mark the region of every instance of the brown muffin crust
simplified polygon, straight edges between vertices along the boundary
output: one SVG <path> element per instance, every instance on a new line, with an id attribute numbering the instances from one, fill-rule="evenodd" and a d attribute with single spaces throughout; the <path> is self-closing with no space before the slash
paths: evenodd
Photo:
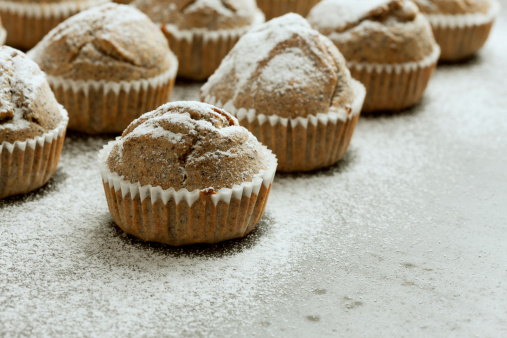
<path id="1" fill-rule="evenodd" d="M 448 15 L 471 14 L 476 13 L 487 14 L 490 9 L 492 5 L 491 0 L 413 0 L 419 8 L 422 13 L 427 14 L 444 14 Z"/>
<path id="2" fill-rule="evenodd" d="M 89 9 L 74 16 L 65 21 L 52 30 L 40 43 L 29 52 L 29 56 L 38 63 L 43 71 L 52 76 L 57 76 L 73 80 L 133 81 L 158 76 L 171 68 L 170 52 L 167 41 L 157 26 L 151 22 L 147 16 L 131 6 L 121 5 L 111 3 Z"/>
<path id="3" fill-rule="evenodd" d="M 308 17 L 310 24 L 332 40 L 348 61 L 375 63 L 402 63 L 422 60 L 433 52 L 436 45 L 429 23 L 418 10 L 413 2 L 406 0 L 364 0 L 360 1 L 334 0 L 324 0 L 312 9 Z"/>
<path id="4" fill-rule="evenodd" d="M 155 23 L 170 24 L 181 30 L 199 29 L 218 30 L 234 29 L 249 26 L 254 22 L 256 15 L 261 13 L 256 4 L 255 0 L 136 0 L 131 3 L 150 17 Z"/>
<path id="5" fill-rule="evenodd" d="M 166 104 L 134 121 L 124 132 L 118 144 L 114 146 L 107 159 L 108 168 L 132 183 L 138 182 L 142 185 L 160 186 L 164 189 L 173 188 L 177 190 L 185 188 L 189 191 L 197 189 L 212 192 L 224 188 L 231 188 L 236 184 L 251 181 L 254 175 L 267 168 L 266 158 L 261 145 L 253 135 L 238 124 L 237 120 L 221 109 L 200 102 L 174 102 Z"/>
<path id="6" fill-rule="evenodd" d="M 0 144 L 5 141 L 10 143 L 32 139 L 56 128 L 62 119 L 61 109 L 48 85 L 44 75 L 37 65 L 21 52 L 3 45 L 0 49 Z"/>
<path id="7" fill-rule="evenodd" d="M 231 104 L 236 108 L 255 109 L 257 114 L 274 115 L 286 118 L 304 117 L 328 112 L 331 107 L 345 107 L 352 103 L 351 76 L 345 65 L 345 60 L 330 40 L 311 28 L 304 18 L 296 14 L 288 14 L 279 18 L 274 19 L 253 29 L 242 37 L 215 73 L 201 89 L 201 99 L 205 100 L 208 96 L 214 97 L 224 105 Z"/>

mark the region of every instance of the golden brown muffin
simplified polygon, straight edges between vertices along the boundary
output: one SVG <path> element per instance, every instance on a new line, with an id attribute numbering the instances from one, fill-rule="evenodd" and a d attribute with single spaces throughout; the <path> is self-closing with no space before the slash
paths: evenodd
<path id="1" fill-rule="evenodd" d="M 342 56 L 330 40 L 311 28 L 304 18 L 296 14 L 288 14 L 259 26 L 243 36 L 215 73 L 201 89 L 201 99 L 206 102 L 215 103 L 236 114 L 241 123 L 277 154 L 279 161 L 279 169 L 283 171 L 296 171 L 311 170 L 330 165 L 337 162 L 344 154 L 350 140 L 358 114 L 356 107 L 361 99 L 362 86 L 352 79 Z M 336 123 L 347 127 L 347 133 L 316 142 L 320 146 L 330 149 L 314 149 L 306 141 L 313 142 L 314 132 L 325 138 L 329 128 L 336 128 Z M 320 114 L 327 123 L 317 124 L 318 130 L 307 128 L 309 120 L 315 121 Z M 334 123 L 329 122 L 328 114 L 337 114 Z M 329 151 L 332 147 L 341 148 L 340 152 Z"/>
<path id="2" fill-rule="evenodd" d="M 166 104 L 134 121 L 124 132 L 122 137 L 111 143 L 99 154 L 99 161 L 109 208 L 117 224 L 126 232 L 146 240 L 175 245 L 199 243 L 212 243 L 245 235 L 254 228 L 262 215 L 276 168 L 276 159 L 249 131 L 239 125 L 237 120 L 221 109 L 200 102 L 175 102 Z M 132 209 L 123 207 L 132 204 Z"/>
<path id="3" fill-rule="evenodd" d="M 56 169 L 63 142 L 66 125 L 68 120 L 66 112 L 57 102 L 48 84 L 44 75 L 38 66 L 21 52 L 3 45 L 0 49 L 0 198 L 33 190 L 41 186 L 47 182 Z"/>
<path id="4" fill-rule="evenodd" d="M 432 27 L 437 42 L 440 46 L 442 50 L 440 60 L 447 61 L 457 61 L 471 56 L 477 52 L 486 42 L 499 9 L 499 3 L 495 0 L 414 0 L 422 12 L 428 19 Z"/>
<path id="5" fill-rule="evenodd" d="M 166 40 L 156 25 L 152 23 L 146 15 L 130 6 L 120 5 L 110 3 L 84 11 L 60 24 L 47 35 L 36 47 L 29 52 L 29 56 L 38 63 L 45 72 L 58 100 L 66 107 L 70 115 L 70 123 L 69 128 L 90 133 L 113 132 L 121 132 L 134 119 L 168 101 L 175 77 L 177 68 L 176 58 L 169 48 Z"/>
<path id="6" fill-rule="evenodd" d="M 438 59 L 439 49 L 433 37 L 430 25 L 423 15 L 419 13 L 417 6 L 409 0 L 362 0 L 353 2 L 345 0 L 324 0 L 312 9 L 308 17 L 309 22 L 317 29 L 331 39 L 343 54 L 354 78 L 359 80 L 367 87 L 367 97 L 363 108 L 365 111 L 394 110 L 403 109 L 414 105 L 420 101 Z"/>
<path id="7" fill-rule="evenodd" d="M 266 20 L 269 20 L 273 18 L 278 17 L 291 12 L 306 16 L 309 12 L 320 0 L 257 0 L 257 3 L 260 9 L 264 12 L 266 16 Z"/>
<path id="8" fill-rule="evenodd" d="M 175 52 L 180 62 L 178 76 L 194 80 L 205 80 L 215 71 L 223 58 L 241 36 L 253 26 L 264 21 L 264 16 L 256 5 L 255 0 L 135 0 L 132 4 L 148 15 L 153 21 L 160 24 L 164 33 L 169 41 L 171 47 Z"/>
<path id="9" fill-rule="evenodd" d="M 7 44 L 25 50 L 29 49 L 36 45 L 50 30 L 66 19 L 83 10 L 108 2 L 110 0 L 8 0 L 0 0 L 0 13 L 6 29 L 8 33 L 7 40 Z"/>
<path id="10" fill-rule="evenodd" d="M 2 23 L 1 18 L 0 21 L 0 46 L 5 44 L 7 32 L 3 26 Z"/>

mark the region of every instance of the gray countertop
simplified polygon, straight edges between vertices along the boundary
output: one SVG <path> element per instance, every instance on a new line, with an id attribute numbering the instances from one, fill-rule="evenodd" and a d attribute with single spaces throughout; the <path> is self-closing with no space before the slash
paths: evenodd
<path id="1" fill-rule="evenodd" d="M 507 13 L 504 9 L 486 46 L 476 58 L 462 64 L 438 66 L 423 102 L 415 108 L 398 114 L 361 118 L 345 159 L 331 168 L 308 174 L 277 174 L 265 215 L 257 229 L 246 238 L 212 246 L 173 248 L 141 242 L 122 233 L 111 220 L 96 163 L 96 153 L 110 138 L 68 134 L 59 169 L 46 187 L 27 195 L 0 200 L 0 336 L 32 335 L 37 336 L 251 336 L 393 336 L 507 336 Z M 172 99 L 197 99 L 199 84 L 178 83 Z"/>

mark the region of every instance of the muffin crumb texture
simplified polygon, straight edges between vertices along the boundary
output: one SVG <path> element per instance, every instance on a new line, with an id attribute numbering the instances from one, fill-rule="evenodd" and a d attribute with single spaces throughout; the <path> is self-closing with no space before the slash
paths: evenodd
<path id="1" fill-rule="evenodd" d="M 212 30 L 218 30 L 233 29 L 248 26 L 252 24 L 256 15 L 260 12 L 254 0 L 135 0 L 132 4 L 145 13 L 156 23 L 170 24 L 182 30 L 188 30 L 198 28 Z"/>
<path id="2" fill-rule="evenodd" d="M 164 105 L 132 122 L 112 150 L 107 159 L 108 168 L 132 183 L 138 182 L 142 185 L 160 186 L 164 189 L 173 188 L 177 190 L 185 188 L 190 192 L 196 189 L 215 192 L 222 188 L 231 188 L 236 184 L 241 184 L 252 179 L 254 175 L 267 168 L 267 163 L 262 146 L 253 135 L 244 128 L 239 126 L 237 120 L 227 113 L 213 106 L 197 102 L 175 102 Z"/>
<path id="3" fill-rule="evenodd" d="M 82 12 L 63 22 L 50 32 L 29 54 L 48 75 L 62 77 L 73 80 L 133 81 L 157 76 L 171 68 L 171 55 L 167 41 L 158 27 L 145 15 L 138 10 L 130 6 L 109 3 Z"/>
<path id="4" fill-rule="evenodd" d="M 34 62 L 29 59 L 21 52 L 12 48 L 4 46 L 0 48 L 0 144 L 5 141 L 11 143 L 18 141 L 24 141 L 46 133 L 56 128 L 61 120 L 60 107 L 49 87 L 44 74 Z"/>
<path id="5" fill-rule="evenodd" d="M 232 105 L 236 108 L 255 109 L 257 114 L 272 115 L 295 118 L 327 112 L 332 107 L 351 105 L 352 100 L 351 79 L 350 73 L 346 67 L 344 59 L 331 41 L 312 28 L 302 17 L 296 14 L 288 14 L 282 17 L 274 19 L 253 29 L 244 35 L 201 90 L 201 99 L 206 100 L 212 97 L 222 104 L 226 109 Z"/>

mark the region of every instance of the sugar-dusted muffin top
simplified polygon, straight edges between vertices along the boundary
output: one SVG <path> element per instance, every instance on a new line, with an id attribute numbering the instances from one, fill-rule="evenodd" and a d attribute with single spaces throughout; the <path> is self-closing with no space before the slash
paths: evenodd
<path id="1" fill-rule="evenodd" d="M 276 115 L 283 117 L 305 117 L 311 114 L 326 113 L 332 108 L 343 107 L 352 103 L 351 75 L 342 56 L 330 40 L 311 27 L 305 19 L 296 14 L 288 14 L 256 27 L 242 37 L 201 90 L 201 99 L 212 97 L 225 106 L 231 104 L 236 108 L 255 109 L 257 114 Z"/>
<path id="2" fill-rule="evenodd" d="M 186 30 L 200 28 L 211 30 L 219 30 L 241 28 L 253 24 L 262 13 L 258 8 L 255 0 L 136 0 L 131 3 L 145 13 L 156 23 L 170 24 L 181 30 Z"/>
<path id="3" fill-rule="evenodd" d="M 44 39 L 29 52 L 29 56 L 40 65 L 41 69 L 49 75 L 63 77 L 67 79 L 78 80 L 132 81 L 156 76 L 170 69 L 172 65 L 172 58 L 168 43 L 160 29 L 145 14 L 130 6 L 110 3 L 86 10 L 64 21 L 46 35 Z"/>
<path id="4" fill-rule="evenodd" d="M 62 118 L 61 107 L 57 102 L 49 86 L 43 73 L 38 66 L 21 52 L 12 48 L 4 46 L 0 48 L 0 144 L 5 141 L 11 143 L 34 138 L 57 128 Z"/>
<path id="5" fill-rule="evenodd" d="M 255 137 L 246 129 L 240 126 L 235 118 L 226 112 L 213 106 L 197 102 L 174 102 L 166 104 L 151 112 L 145 114 L 130 124 L 112 150 L 107 159 L 108 168 L 132 183 L 138 182 L 142 185 L 160 186 L 164 189 L 173 188 L 177 190 L 185 188 L 190 191 L 197 189 L 202 190 L 210 188 L 216 191 L 222 188 L 231 188 L 235 185 L 252 180 L 254 175 L 267 168 L 267 161 L 265 151 Z"/>
<path id="6" fill-rule="evenodd" d="M 492 0 L 413 0 L 418 6 L 422 13 L 429 14 L 445 14 L 450 15 L 469 14 L 476 13 L 487 14 L 492 6 Z"/>
<path id="7" fill-rule="evenodd" d="M 323 0 L 312 9 L 308 17 L 310 24 L 332 40 L 338 47 L 341 52 L 348 61 L 376 63 L 401 63 L 422 60 L 433 52 L 436 45 L 431 28 L 427 20 L 419 11 L 416 5 L 408 0 Z"/>

